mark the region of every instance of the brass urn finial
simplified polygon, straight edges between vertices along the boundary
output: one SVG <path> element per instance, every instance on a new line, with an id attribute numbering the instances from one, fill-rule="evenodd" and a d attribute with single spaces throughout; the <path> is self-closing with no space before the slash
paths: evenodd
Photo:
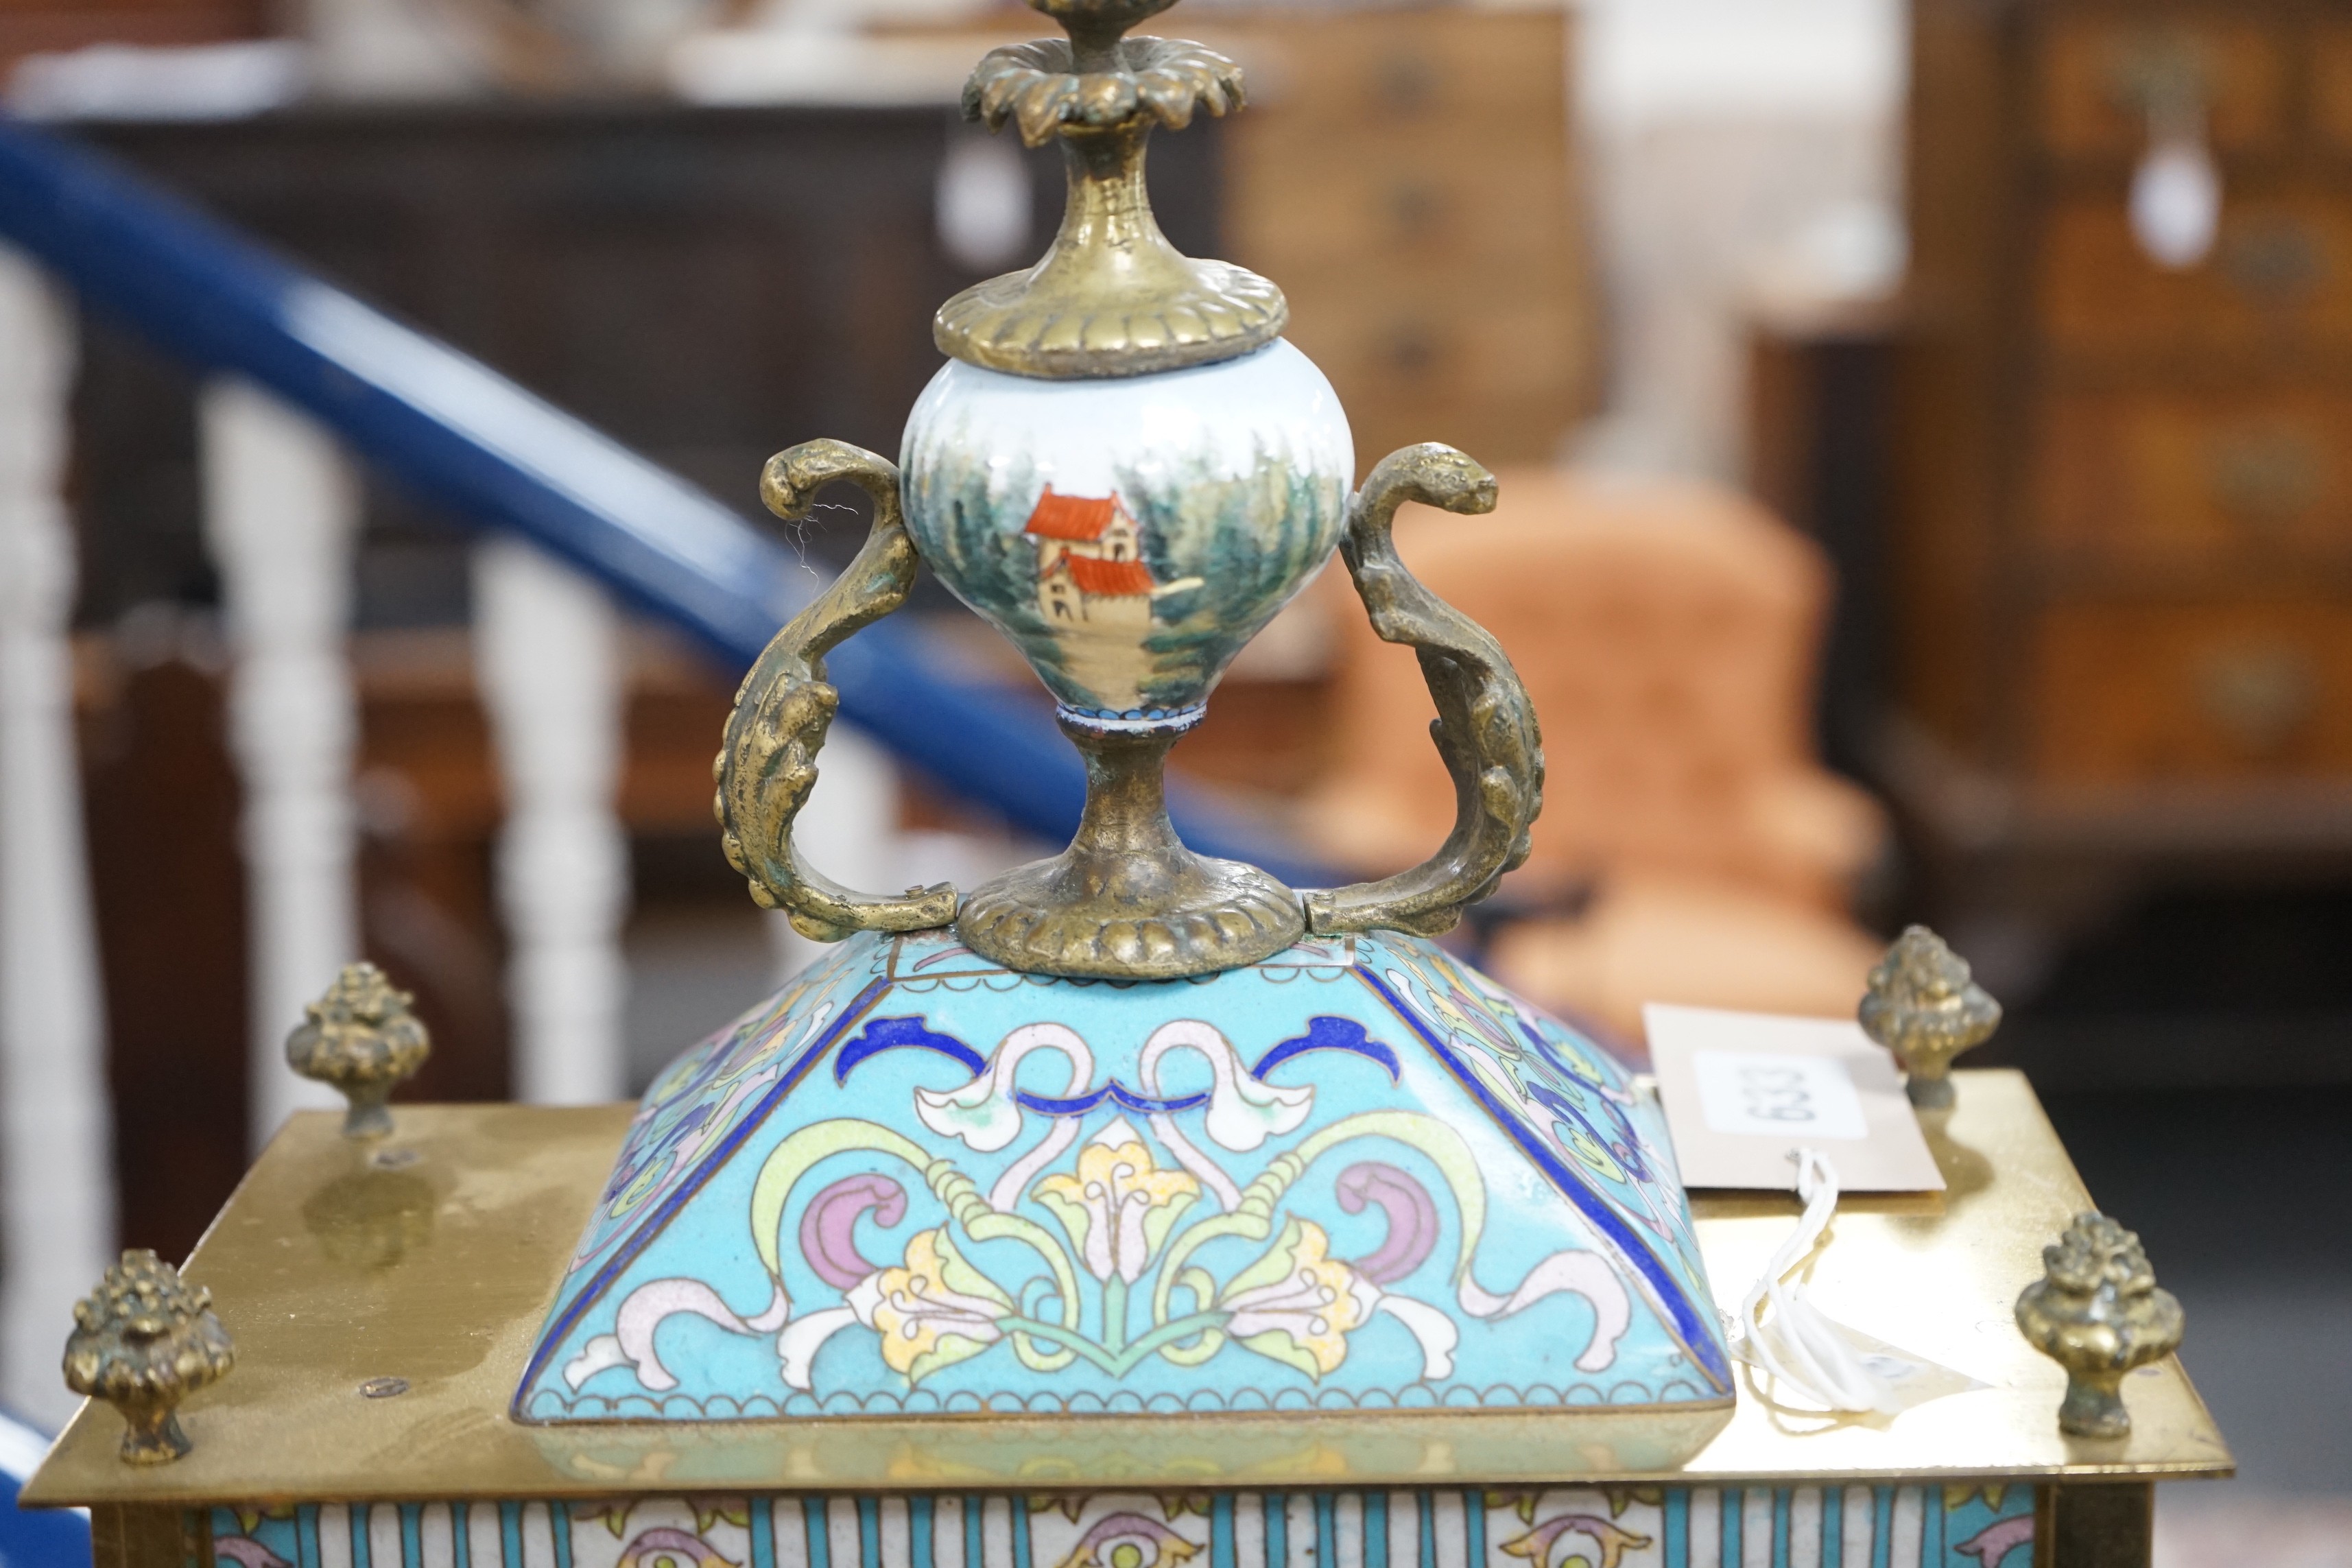
<path id="1" fill-rule="evenodd" d="M 128 1423 L 120 1455 L 127 1463 L 166 1463 L 188 1452 L 191 1445 L 176 1418 L 175 1408 L 188 1394 L 226 1376 L 235 1363 L 233 1342 L 210 1306 L 210 1290 L 185 1287 L 176 1268 L 149 1249 L 126 1250 L 89 1297 L 75 1305 L 76 1329 L 68 1341 L 63 1365 L 66 1383 L 75 1393 L 98 1397 L 115 1406 Z"/>
<path id="2" fill-rule="evenodd" d="M 1232 60 L 1190 42 L 1121 35 L 1174 0 L 1031 0 L 1068 31 L 1069 40 L 1043 40 L 993 50 L 983 58 L 963 90 L 964 115 L 996 131 L 1012 120 L 1030 147 L 1060 138 L 1067 164 L 1067 201 L 1061 228 L 1045 258 L 1027 271 L 1003 275 L 964 290 L 939 309 L 933 332 L 940 352 L 983 368 L 1051 380 L 1140 374 L 1235 358 L 1275 341 L 1287 321 L 1287 305 L 1276 285 L 1237 266 L 1182 257 L 1164 237 L 1151 212 L 1144 174 L 1145 142 L 1154 124 L 1181 130 L 1199 109 L 1219 117 L 1244 105 L 1241 70 Z"/>
<path id="3" fill-rule="evenodd" d="M 2116 1437 L 2129 1434 L 2132 1420 L 2120 1394 L 2121 1379 L 2130 1371 L 2176 1350 L 2182 1340 L 2184 1314 L 2177 1299 L 2158 1287 L 2137 1236 L 2098 1212 L 2078 1215 L 2059 1242 L 2043 1248 L 2046 1276 L 2022 1291 L 2015 1310 L 2017 1324 L 2029 1342 L 2065 1368 L 2070 1381 L 2058 1415 L 2062 1431 L 2083 1437 Z"/>
<path id="4" fill-rule="evenodd" d="M 342 1134 L 352 1138 L 375 1138 L 390 1134 L 394 1125 L 385 1102 L 394 1086 L 416 1073 L 431 1051 L 426 1030 L 409 1010 L 413 996 L 394 987 L 374 964 L 361 961 L 345 966 L 321 999 L 306 1006 L 306 1021 L 289 1035 L 286 1047 L 287 1061 L 299 1075 L 334 1086 L 350 1102 Z"/>
<path id="5" fill-rule="evenodd" d="M 1927 926 L 1914 925 L 1906 930 L 1870 974 L 1859 1011 L 1860 1025 L 1871 1038 L 1893 1052 L 1906 1073 L 1906 1089 L 1912 1102 L 1920 1109 L 1943 1109 L 1954 1103 L 1949 1074 L 1954 1058 L 1989 1038 L 2001 1021 L 2001 1005 L 1972 980 L 1970 966 Z"/>

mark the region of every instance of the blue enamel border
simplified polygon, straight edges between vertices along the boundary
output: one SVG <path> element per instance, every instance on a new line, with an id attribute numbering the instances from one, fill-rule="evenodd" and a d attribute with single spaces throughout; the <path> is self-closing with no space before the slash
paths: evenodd
<path id="1" fill-rule="evenodd" d="M 832 1025 L 725 1138 L 716 1144 L 687 1179 L 662 1202 L 567 1304 L 541 1330 L 540 1341 L 525 1368 L 509 1409 L 514 1419 L 527 1424 L 541 1425 L 527 1414 L 528 1399 L 554 1353 L 589 1310 L 657 1237 L 675 1216 L 856 1023 L 861 1022 L 894 983 L 886 973 L 866 986 Z"/>
<path id="2" fill-rule="evenodd" d="M 1676 1280 L 1626 1222 L 1564 1165 L 1553 1150 L 1493 1093 L 1380 977 L 1360 963 L 1353 972 L 1430 1048 L 1454 1077 L 1579 1211 L 1618 1247 L 1656 1289 L 1695 1364 L 1709 1374 L 1718 1392 L 1732 1393 L 1732 1375 L 1726 1354 L 1716 1341 L 1713 1324 L 1701 1317 L 1682 1283 Z"/>

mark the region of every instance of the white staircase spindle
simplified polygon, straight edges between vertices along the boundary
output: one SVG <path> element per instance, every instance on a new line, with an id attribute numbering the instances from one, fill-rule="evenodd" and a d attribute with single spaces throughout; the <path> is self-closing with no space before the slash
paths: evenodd
<path id="1" fill-rule="evenodd" d="M 13 249 L 0 248 L 0 1403 L 55 1426 L 77 1405 L 57 1370 L 75 1298 L 97 1280 L 116 1239 L 102 1000 L 77 769 L 68 630 L 75 587 L 75 549 L 60 489 L 74 345 L 69 317 L 31 263 Z"/>
<path id="2" fill-rule="evenodd" d="M 345 963 L 360 956 L 352 777 L 357 734 L 356 700 L 347 656 L 358 489 L 354 474 L 331 436 L 297 412 L 246 382 L 222 377 L 203 387 L 199 406 L 205 536 L 220 576 L 234 665 L 229 695 L 229 728 L 244 797 L 242 845 L 248 886 L 250 1138 L 257 1150 L 295 1109 L 339 1104 L 332 1090 L 296 1077 L 283 1059 L 283 1040 Z"/>
<path id="3" fill-rule="evenodd" d="M 513 1021 L 515 1098 L 533 1103 L 593 1103 L 624 1098 L 627 1088 L 623 1031 L 625 974 L 619 937 L 629 902 L 626 839 L 614 805 L 621 767 L 624 686 L 618 615 L 601 588 L 526 542 L 500 537 L 477 548 L 474 559 L 474 637 L 478 681 L 489 720 L 505 793 L 507 816 L 496 847 L 499 897 L 511 948 L 508 990 Z"/>

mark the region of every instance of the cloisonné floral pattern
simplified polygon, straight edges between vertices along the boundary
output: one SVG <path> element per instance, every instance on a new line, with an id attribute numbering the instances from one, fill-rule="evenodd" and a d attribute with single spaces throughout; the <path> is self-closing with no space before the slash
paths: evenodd
<path id="1" fill-rule="evenodd" d="M 1012 974 L 932 936 L 854 939 L 791 994 L 698 1051 L 648 1097 L 518 1396 L 518 1414 L 539 1420 L 941 1410 L 1112 1411 L 1721 1401 L 1728 1386 L 1685 1208 L 1655 1114 L 1605 1055 L 1423 942 L 1393 937 L 1309 942 L 1251 969 L 1169 984 L 1089 984 Z"/>
<path id="2" fill-rule="evenodd" d="M 650 1495 L 609 1500 L 285 1505 L 211 1510 L 213 1558 L 245 1568 L 328 1563 L 364 1568 L 1290 1568 L 1307 1561 L 1325 1568 L 1717 1568 L 1726 1563 L 1769 1563 L 1771 1568 L 1858 1568 L 1877 1563 L 1934 1568 L 2032 1568 L 2037 1490 L 2029 1485 L 1965 1482 L 1949 1486 L 1716 1488 L 1617 1484 L 1538 1490 L 1419 1489 L 1275 1493 L 1209 1490 L 1014 1496 L 758 1494 L 715 1499 Z"/>

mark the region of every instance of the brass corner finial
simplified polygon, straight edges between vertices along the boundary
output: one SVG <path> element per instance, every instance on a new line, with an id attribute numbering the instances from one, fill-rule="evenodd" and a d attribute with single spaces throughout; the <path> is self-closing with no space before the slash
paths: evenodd
<path id="1" fill-rule="evenodd" d="M 964 114 L 995 131 L 1012 120 L 1031 147 L 1060 138 L 1067 164 L 1067 203 L 1060 230 L 1045 258 L 1032 268 L 985 281 L 949 300 L 934 319 L 934 339 L 942 353 L 983 368 L 1048 379 L 1101 378 L 1152 373 L 1238 357 L 1275 341 L 1287 322 L 1287 302 L 1271 281 L 1225 262 L 1185 258 L 1162 236 L 1151 211 L 1144 176 L 1145 142 L 1154 124 L 1181 130 L 1200 109 L 1219 117 L 1244 105 L 1242 73 L 1234 61 L 1190 41 L 1121 37 L 1127 29 L 1174 0 L 1031 0 L 1068 31 L 1069 40 L 1044 40 L 992 50 L 977 67 L 962 95 Z"/>
<path id="2" fill-rule="evenodd" d="M 66 1384 L 76 1393 L 101 1399 L 115 1406 L 128 1423 L 120 1455 L 127 1463 L 166 1463 L 188 1452 L 191 1445 L 176 1418 L 175 1408 L 188 1394 L 226 1376 L 234 1364 L 234 1347 L 227 1332 L 211 1309 L 209 1289 L 187 1288 L 175 1268 L 149 1249 L 126 1250 L 89 1297 L 75 1305 L 76 1328 L 67 1342 L 63 1366 Z"/>
<path id="3" fill-rule="evenodd" d="M 2176 1350 L 2182 1340 L 2184 1313 L 2177 1299 L 2158 1287 L 2137 1236 L 2099 1212 L 2079 1214 L 2058 1242 L 2044 1247 L 2045 1278 L 2025 1288 L 2015 1308 L 2016 1321 L 2029 1343 L 2066 1368 L 2070 1382 L 2058 1415 L 2062 1431 L 2083 1437 L 2116 1437 L 2129 1434 L 2132 1420 L 2120 1394 L 2121 1379 L 2131 1370 Z"/>
<path id="4" fill-rule="evenodd" d="M 1924 1110 L 1951 1106 L 1954 1096 L 1948 1074 L 1954 1058 L 1989 1038 L 2001 1022 L 2001 1005 L 1972 980 L 1970 966 L 1927 926 L 1914 925 L 1906 929 L 1871 973 L 1858 1012 L 1861 1027 L 1874 1040 L 1892 1051 L 1906 1072 L 1906 1090 L 1914 1105 Z"/>
<path id="5" fill-rule="evenodd" d="M 289 1036 L 286 1047 L 288 1063 L 301 1076 L 331 1084 L 344 1095 L 350 1104 L 342 1132 L 352 1139 L 387 1136 L 394 1125 L 385 1103 L 393 1088 L 420 1068 L 431 1051 L 426 1030 L 409 1010 L 414 996 L 394 988 L 374 964 L 361 961 L 345 966 L 321 999 L 306 1006 L 306 1021 Z"/>

